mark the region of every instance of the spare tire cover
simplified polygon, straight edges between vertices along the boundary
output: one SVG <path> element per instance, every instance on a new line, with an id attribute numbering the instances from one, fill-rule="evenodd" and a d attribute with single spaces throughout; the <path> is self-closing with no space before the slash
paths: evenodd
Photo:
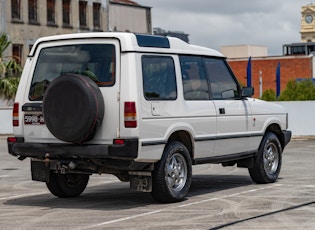
<path id="1" fill-rule="evenodd" d="M 63 141 L 75 143 L 82 143 L 91 140 L 94 136 L 103 119 L 105 106 L 104 104 L 104 100 L 99 88 L 95 82 L 88 77 L 76 74 L 71 74 L 67 73 L 57 78 L 49 84 L 44 96 L 43 103 L 43 114 L 46 125 L 50 132 L 57 138 Z"/>

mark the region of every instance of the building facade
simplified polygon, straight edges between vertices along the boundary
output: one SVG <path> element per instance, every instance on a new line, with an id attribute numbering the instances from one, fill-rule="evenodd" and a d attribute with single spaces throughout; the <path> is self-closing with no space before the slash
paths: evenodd
<path id="1" fill-rule="evenodd" d="M 221 46 L 220 48 L 220 52 L 224 55 L 230 58 L 234 58 L 253 57 L 257 57 L 268 56 L 268 51 L 267 47 L 263 46 L 249 45 L 233 45 L 229 46 Z"/>
<path id="2" fill-rule="evenodd" d="M 301 31 L 300 29 L 301 37 L 301 41 L 304 42 L 315 42 L 315 5 L 311 4 L 304 6 L 302 6 L 301 11 Z"/>
<path id="3" fill-rule="evenodd" d="M 314 74 L 314 68 L 315 60 L 312 55 L 307 56 L 305 55 L 292 56 L 261 57 L 257 57 L 251 58 L 251 72 L 252 80 L 251 78 L 252 85 L 255 89 L 254 97 L 256 98 L 260 97 L 262 93 L 268 89 L 273 89 L 276 93 L 276 73 L 278 65 L 280 64 L 280 90 L 283 91 L 290 80 L 307 79 L 313 78 Z M 242 85 L 246 87 L 247 79 L 247 70 L 248 58 L 228 59 L 228 62 L 237 78 Z"/>
<path id="4" fill-rule="evenodd" d="M 110 0 L 109 3 L 109 14 L 108 19 L 109 31 L 120 31 L 140 33 L 148 34 L 152 34 L 151 7 L 142 6 L 133 1 L 127 0 Z"/>
<path id="5" fill-rule="evenodd" d="M 151 8 L 139 5 L 135 2 L 128 0 L 31 0 L 0 0 L 0 32 L 4 32 L 8 34 L 9 38 L 12 43 L 11 49 L 8 50 L 6 55 L 14 57 L 19 63 L 23 64 L 32 46 L 39 37 L 62 34 L 88 32 L 113 31 L 114 27 L 118 31 L 126 31 L 144 33 L 152 33 L 151 24 Z"/>

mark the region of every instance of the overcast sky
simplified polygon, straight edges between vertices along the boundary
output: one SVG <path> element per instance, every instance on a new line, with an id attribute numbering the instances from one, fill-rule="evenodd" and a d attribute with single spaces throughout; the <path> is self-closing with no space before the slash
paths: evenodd
<path id="1" fill-rule="evenodd" d="M 189 34 L 190 43 L 220 50 L 220 46 L 231 45 L 252 45 L 267 46 L 269 55 L 282 55 L 282 45 L 301 41 L 300 33 L 301 13 L 301 7 L 311 3 L 315 4 L 315 0 L 134 0 L 139 4 L 152 7 L 151 11 L 153 27 L 159 27 L 166 30 L 177 31 L 182 31 Z"/>

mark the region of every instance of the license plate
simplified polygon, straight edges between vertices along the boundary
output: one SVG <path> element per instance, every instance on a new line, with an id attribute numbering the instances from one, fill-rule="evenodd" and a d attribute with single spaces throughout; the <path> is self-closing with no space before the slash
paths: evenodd
<path id="1" fill-rule="evenodd" d="M 38 115 L 32 114 L 25 114 L 24 119 L 24 124 L 29 125 L 38 125 L 45 124 L 43 115 L 41 114 L 36 114 Z"/>
<path id="2" fill-rule="evenodd" d="M 151 192 L 152 190 L 152 177 L 150 172 L 129 172 L 130 182 L 130 187 L 132 190 L 144 192 Z"/>

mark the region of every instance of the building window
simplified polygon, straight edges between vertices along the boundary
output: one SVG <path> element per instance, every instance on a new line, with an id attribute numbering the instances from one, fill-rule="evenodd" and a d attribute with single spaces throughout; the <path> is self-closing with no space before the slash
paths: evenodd
<path id="1" fill-rule="evenodd" d="M 20 0 L 11 0 L 11 19 L 16 20 L 21 20 L 21 16 L 20 12 L 21 6 Z"/>
<path id="2" fill-rule="evenodd" d="M 13 44 L 12 47 L 12 55 L 15 61 L 19 64 L 23 63 L 22 62 L 22 55 L 23 45 L 17 44 Z"/>
<path id="3" fill-rule="evenodd" d="M 47 24 L 50 25 L 55 25 L 55 0 L 47 0 Z"/>
<path id="4" fill-rule="evenodd" d="M 63 26 L 65 27 L 69 27 L 70 25 L 70 5 L 71 1 L 69 0 L 64 0 L 62 1 L 63 7 L 62 5 L 63 21 Z"/>
<path id="5" fill-rule="evenodd" d="M 28 11 L 29 23 L 36 23 L 36 24 L 38 23 L 37 16 L 37 0 L 28 0 Z"/>
<path id="6" fill-rule="evenodd" d="M 94 30 L 100 30 L 100 16 L 101 4 L 99 3 L 93 3 L 93 24 Z"/>
<path id="7" fill-rule="evenodd" d="M 85 1 L 79 1 L 79 19 L 80 27 L 86 28 L 87 26 L 87 2 Z"/>

